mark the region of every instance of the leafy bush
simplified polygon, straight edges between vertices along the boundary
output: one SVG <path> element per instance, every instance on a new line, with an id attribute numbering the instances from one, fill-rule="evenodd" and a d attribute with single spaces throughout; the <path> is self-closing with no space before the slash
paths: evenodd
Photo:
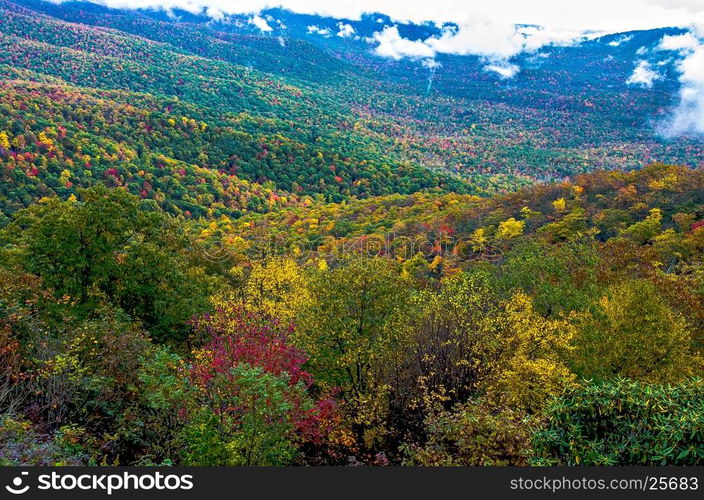
<path id="1" fill-rule="evenodd" d="M 8 260 L 41 277 L 44 284 L 53 289 L 57 298 L 66 298 L 73 310 L 87 316 L 99 309 L 106 301 L 115 304 L 133 317 L 142 321 L 154 336 L 162 339 L 171 338 L 181 331 L 192 315 L 207 309 L 206 295 L 214 283 L 185 253 L 189 240 L 175 221 L 145 202 L 121 189 L 112 189 L 99 185 L 78 191 L 80 199 L 62 201 L 57 198 L 46 199 L 28 209 L 19 212 L 14 222 L 0 233 L 0 242 L 12 244 L 14 250 L 7 255 Z"/>
<path id="2" fill-rule="evenodd" d="M 430 415 L 425 422 L 425 430 L 429 439 L 424 445 L 404 444 L 401 448 L 405 455 L 404 465 L 445 466 L 473 466 L 526 465 L 530 452 L 530 425 L 528 421 L 521 418 L 520 413 L 506 408 L 496 409 L 480 401 L 458 405 L 451 411 L 441 411 Z"/>
<path id="3" fill-rule="evenodd" d="M 546 411 L 546 426 L 534 434 L 535 464 L 542 465 L 704 465 L 704 381 L 696 379 L 677 385 L 649 385 L 624 379 L 609 382 L 590 384 L 568 390 L 565 395 L 553 401 Z"/>
<path id="4" fill-rule="evenodd" d="M 4 416 L 0 420 L 0 466 L 18 466 L 22 465 L 43 466 L 66 465 L 90 465 L 89 458 L 80 440 L 85 436 L 83 430 L 74 426 L 67 426 L 62 428 L 52 436 L 43 435 L 36 430 L 29 421 Z"/>

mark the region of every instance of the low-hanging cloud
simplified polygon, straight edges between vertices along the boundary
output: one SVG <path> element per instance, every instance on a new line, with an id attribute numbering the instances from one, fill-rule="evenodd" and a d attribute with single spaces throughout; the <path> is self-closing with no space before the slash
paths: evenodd
<path id="1" fill-rule="evenodd" d="M 508 79 L 512 78 L 520 71 L 520 67 L 518 65 L 510 63 L 506 61 L 500 61 L 496 63 L 488 64 L 484 67 L 484 71 L 492 72 L 496 73 L 500 78 L 504 79 Z"/>
<path id="2" fill-rule="evenodd" d="M 348 23 L 338 22 L 337 25 L 338 30 L 337 35 L 338 37 L 345 38 L 351 37 L 355 34 L 355 30 L 353 26 Z"/>
<path id="3" fill-rule="evenodd" d="M 436 71 L 443 65 L 434 59 L 424 59 L 421 63 L 423 67 L 427 68 L 429 70 L 428 83 L 426 90 L 426 93 L 430 93 L 435 77 Z"/>
<path id="4" fill-rule="evenodd" d="M 625 81 L 629 85 L 633 85 L 651 89 L 655 81 L 663 78 L 662 75 L 653 69 L 649 61 L 645 60 L 639 60 L 630 77 Z"/>
<path id="5" fill-rule="evenodd" d="M 676 36 L 665 36 L 661 41 L 659 49 L 679 52 L 681 58 L 677 65 L 681 87 L 679 93 L 679 102 L 672 115 L 663 125 L 662 131 L 664 135 L 671 137 L 690 134 L 695 135 L 704 135 L 704 26 L 699 26 L 691 29 L 688 33 Z"/>
<path id="6" fill-rule="evenodd" d="M 695 50 L 700 45 L 700 41 L 695 32 L 691 31 L 681 35 L 667 35 L 662 38 L 658 48 L 662 50 L 681 51 L 686 51 Z"/>
<path id="7" fill-rule="evenodd" d="M 249 23 L 253 25 L 258 28 L 261 32 L 266 33 L 273 31 L 273 28 L 268 24 L 267 20 L 260 16 L 256 15 L 249 19 Z"/>
<path id="8" fill-rule="evenodd" d="M 522 50 L 523 38 L 513 26 L 497 23 L 487 19 L 483 19 L 473 23 L 444 28 L 440 36 L 429 37 L 424 43 L 438 53 L 461 55 L 476 55 L 498 59 L 504 59 L 515 55 Z"/>
<path id="9" fill-rule="evenodd" d="M 466 56 L 477 56 L 485 60 L 484 70 L 497 74 L 502 79 L 514 77 L 521 69 L 509 59 L 523 52 L 533 53 L 547 45 L 567 45 L 586 38 L 583 33 L 563 30 L 553 31 L 534 26 L 517 26 L 494 22 L 486 18 L 479 18 L 470 23 L 459 25 L 446 25 L 441 29 L 440 33 L 422 40 L 412 40 L 401 37 L 397 26 L 387 26 L 381 31 L 374 34 L 368 41 L 376 44 L 374 51 L 377 55 L 398 60 L 403 58 L 418 59 L 434 58 L 438 54 Z"/>
<path id="10" fill-rule="evenodd" d="M 322 28 L 316 25 L 311 25 L 307 27 L 307 33 L 310 34 L 316 34 L 320 35 L 324 37 L 328 37 L 332 34 L 329 28 Z"/>
<path id="11" fill-rule="evenodd" d="M 630 35 L 625 35 L 617 38 L 609 42 L 608 45 L 612 47 L 619 47 L 619 46 L 632 40 L 634 36 Z"/>
<path id="12" fill-rule="evenodd" d="M 387 26 L 382 31 L 374 33 L 370 41 L 378 43 L 373 51 L 378 55 L 396 60 L 407 58 L 416 59 L 429 58 L 435 58 L 436 51 L 421 40 L 411 40 L 401 37 L 397 26 Z"/>

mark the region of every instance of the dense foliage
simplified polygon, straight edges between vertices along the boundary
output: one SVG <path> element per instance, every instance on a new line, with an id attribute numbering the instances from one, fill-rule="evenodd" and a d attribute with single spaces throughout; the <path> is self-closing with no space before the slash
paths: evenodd
<path id="1" fill-rule="evenodd" d="M 19 212 L 2 232 L 0 295 L 3 371 L 0 379 L 4 460 L 8 463 L 169 463 L 214 465 L 357 464 L 487 465 L 492 464 L 701 464 L 702 394 L 699 379 L 704 321 L 704 172 L 683 167 L 653 165 L 637 172 L 585 174 L 572 183 L 540 186 L 489 199 L 451 195 L 389 196 L 340 205 L 325 204 L 242 219 L 197 223 L 171 217 L 153 203 L 119 188 L 93 187 L 67 200 L 47 199 Z M 421 246 L 408 245 L 412 234 L 424 238 Z"/>
<path id="2" fill-rule="evenodd" d="M 700 464 L 704 455 L 704 437 L 702 433 L 702 407 L 704 400 L 702 381 L 698 379 L 675 386 L 665 385 L 648 386 L 634 381 L 616 379 L 607 383 L 594 385 L 569 391 L 555 402 L 546 410 L 548 425 L 535 436 L 539 463 L 563 465 L 622 465 L 626 464 L 649 465 L 693 465 Z"/>

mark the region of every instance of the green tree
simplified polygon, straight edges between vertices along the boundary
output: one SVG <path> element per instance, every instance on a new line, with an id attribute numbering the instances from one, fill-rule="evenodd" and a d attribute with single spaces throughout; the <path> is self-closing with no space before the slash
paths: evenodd
<path id="1" fill-rule="evenodd" d="M 336 268 L 316 273 L 311 280 L 311 302 L 301 316 L 299 329 L 293 340 L 310 355 L 308 365 L 317 378 L 342 389 L 346 397 L 365 395 L 375 384 L 378 375 L 401 340 L 401 336 L 394 322 L 396 316 L 407 303 L 410 291 L 408 282 L 402 278 L 395 262 L 382 258 L 355 258 Z"/>
<path id="2" fill-rule="evenodd" d="M 558 317 L 573 311 L 582 310 L 599 297 L 604 287 L 598 282 L 597 271 L 600 261 L 596 244 L 593 240 L 566 242 L 560 245 L 555 245 L 539 240 L 518 245 L 507 254 L 503 265 L 494 270 L 497 280 L 496 286 L 506 293 L 511 293 L 519 290 L 531 296 L 537 311 L 548 317 Z"/>
<path id="3" fill-rule="evenodd" d="M 398 266 L 390 259 L 378 258 L 355 258 L 333 269 L 316 273 L 311 280 L 311 301 L 300 317 L 299 327 L 293 339 L 296 344 L 309 354 L 308 368 L 317 379 L 329 386 L 338 387 L 357 435 L 367 446 L 371 446 L 386 433 L 385 422 L 387 412 L 389 387 L 386 376 L 395 365 L 405 341 L 403 321 L 398 318 L 408 312 L 409 282 L 400 276 Z"/>
<path id="4" fill-rule="evenodd" d="M 306 391 L 302 383 L 291 386 L 285 373 L 279 376 L 266 372 L 261 368 L 242 363 L 232 367 L 230 373 L 217 375 L 209 381 L 208 402 L 198 407 L 191 421 L 183 429 L 183 441 L 187 444 L 183 456 L 183 465 L 236 466 L 272 466 L 289 464 L 293 459 L 297 450 L 291 438 L 294 425 L 290 417 L 291 409 L 290 391 Z"/>
<path id="5" fill-rule="evenodd" d="M 114 304 L 135 318 L 141 320 L 156 338 L 165 339 L 185 332 L 185 324 L 192 315 L 207 308 L 207 296 L 215 286 L 215 280 L 207 276 L 188 253 L 190 241 L 176 222 L 151 205 L 120 189 L 110 189 L 101 185 L 79 191 L 80 200 L 62 201 L 56 198 L 47 199 L 17 214 L 16 220 L 2 231 L 2 240 L 9 244 L 5 254 L 18 268 L 41 277 L 44 284 L 82 316 L 90 315 L 106 302 Z"/>
<path id="6" fill-rule="evenodd" d="M 644 244 L 650 241 L 662 231 L 662 210 L 658 208 L 653 208 L 645 219 L 634 224 L 628 227 L 621 232 L 621 235 L 630 239 L 639 244 Z"/>

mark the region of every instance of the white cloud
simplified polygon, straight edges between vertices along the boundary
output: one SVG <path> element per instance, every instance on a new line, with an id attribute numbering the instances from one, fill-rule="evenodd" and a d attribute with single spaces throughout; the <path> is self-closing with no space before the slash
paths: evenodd
<path id="1" fill-rule="evenodd" d="M 444 28 L 439 35 L 430 37 L 421 42 L 437 53 L 460 55 L 474 55 L 497 60 L 504 60 L 525 51 L 534 52 L 544 46 L 553 44 L 566 45 L 585 38 L 582 33 L 571 31 L 552 31 L 533 26 L 525 27 L 497 23 L 485 18 L 478 18 L 469 23 L 458 25 L 450 25 Z M 416 40 L 412 43 L 422 43 Z M 391 29 L 387 26 L 384 31 Z M 396 29 L 394 36 L 399 33 Z"/>
<path id="2" fill-rule="evenodd" d="M 480 57 L 489 63 L 485 70 L 496 72 L 503 78 L 511 78 L 521 70 L 518 66 L 509 62 L 510 58 L 522 52 L 534 53 L 546 45 L 567 45 L 586 38 L 586 35 L 577 32 L 564 30 L 552 31 L 533 26 L 518 26 L 495 23 L 486 18 L 475 18 L 471 24 L 453 25 L 446 25 L 439 35 L 429 37 L 424 40 L 412 40 L 401 38 L 397 26 L 388 26 L 367 40 L 370 43 L 378 43 L 374 53 L 397 60 L 406 57 L 417 59 L 426 57 L 433 58 L 436 54 L 471 55 Z"/>
<path id="3" fill-rule="evenodd" d="M 632 74 L 625 82 L 629 85 L 635 85 L 647 88 L 652 88 L 654 81 L 664 78 L 664 77 L 652 69 L 650 63 L 646 60 L 639 60 Z"/>
<path id="4" fill-rule="evenodd" d="M 634 36 L 630 35 L 626 35 L 628 36 L 622 36 L 615 39 L 608 43 L 609 46 L 613 47 L 617 47 L 632 40 Z"/>
<path id="5" fill-rule="evenodd" d="M 381 31 L 374 34 L 372 40 L 378 43 L 374 50 L 376 54 L 384 57 L 388 57 L 397 60 L 407 57 L 412 59 L 429 58 L 434 58 L 436 52 L 429 46 L 421 41 L 415 41 L 407 39 L 401 37 L 396 26 L 387 26 Z"/>
<path id="6" fill-rule="evenodd" d="M 351 25 L 347 23 L 339 22 L 337 25 L 338 29 L 337 36 L 342 38 L 346 38 L 351 36 L 355 34 L 355 30 Z"/>
<path id="7" fill-rule="evenodd" d="M 520 70 L 519 66 L 505 61 L 502 61 L 495 63 L 484 66 L 484 71 L 493 72 L 497 73 L 502 79 L 509 79 L 514 77 Z"/>
<path id="8" fill-rule="evenodd" d="M 607 31 L 611 33 L 668 26 L 687 26 L 693 23 L 704 23 L 704 2 L 700 0 L 615 0 L 568 1 L 544 0 L 493 0 L 489 2 L 460 2 L 456 0 L 434 0 L 431 5 L 425 0 L 307 0 L 93 0 L 97 3 L 120 8 L 159 7 L 166 9 L 178 8 L 194 13 L 199 13 L 210 7 L 225 13 L 253 14 L 267 8 L 284 7 L 301 14 L 319 14 L 341 19 L 359 20 L 363 13 L 384 13 L 396 21 L 434 21 L 439 23 L 452 22 L 464 24 L 479 16 L 500 24 L 521 24 L 540 25 L 550 29 Z"/>
<path id="9" fill-rule="evenodd" d="M 444 29 L 440 36 L 430 37 L 424 43 L 438 53 L 461 55 L 477 55 L 496 58 L 506 58 L 518 54 L 523 48 L 523 38 L 514 26 L 494 23 L 486 18 L 472 23 L 450 28 Z"/>
<path id="10" fill-rule="evenodd" d="M 511 57 L 521 52 L 535 52 L 545 45 L 572 43 L 585 36 L 670 26 L 688 26 L 694 23 L 704 24 L 704 0 L 592 0 L 586 1 L 526 0 L 493 0 L 489 2 L 460 2 L 456 0 L 433 0 L 432 4 L 425 0 L 272 0 L 86 0 L 104 5 L 120 8 L 161 8 L 167 11 L 178 8 L 193 13 L 205 13 L 216 19 L 222 19 L 225 14 L 251 14 L 250 22 L 266 33 L 273 30 L 268 22 L 258 14 L 264 9 L 282 7 L 297 13 L 323 15 L 342 20 L 359 20 L 363 14 L 383 13 L 393 21 L 422 23 L 429 20 L 440 26 L 446 23 L 454 23 L 459 29 L 448 29 L 424 42 L 403 39 L 397 32 L 384 30 L 371 37 L 379 44 L 374 51 L 380 55 L 397 59 L 402 57 L 421 58 L 433 58 L 437 53 L 478 55 L 492 63 L 501 62 L 504 68 Z M 326 36 L 332 36 L 330 28 L 322 28 L 312 31 L 308 32 Z M 339 28 L 337 35 L 347 37 L 350 28 Z M 663 40 L 666 46 L 676 42 Z"/>
<path id="11" fill-rule="evenodd" d="M 216 21 L 220 21 L 224 19 L 225 15 L 220 9 L 213 7 L 209 7 L 205 9 L 205 14 L 210 17 L 214 20 Z"/>
<path id="12" fill-rule="evenodd" d="M 679 80 L 681 85 L 678 104 L 673 114 L 664 124 L 663 132 L 667 136 L 677 136 L 685 134 L 704 135 L 704 29 L 700 26 L 694 28 L 686 34 L 677 36 L 665 36 L 660 43 L 660 49 L 677 51 L 682 58 L 676 66 L 680 74 Z"/>
<path id="13" fill-rule="evenodd" d="M 578 39 L 579 34 L 596 33 L 604 34 L 671 26 L 704 25 L 704 0 L 592 0 L 588 1 L 524 0 L 493 0 L 489 2 L 460 2 L 456 0 L 433 0 L 432 4 L 424 0 L 270 0 L 85 0 L 115 8 L 161 8 L 168 12 L 173 9 L 181 9 L 194 14 L 204 13 L 218 20 L 229 14 L 250 14 L 249 22 L 265 33 L 273 31 L 269 23 L 258 14 L 264 9 L 282 7 L 301 14 L 316 14 L 340 19 L 359 20 L 363 14 L 382 13 L 397 22 L 416 22 L 433 21 L 440 27 L 445 23 L 455 23 L 460 29 L 444 31 L 441 35 L 422 42 L 403 39 L 397 32 L 384 30 L 373 36 L 379 45 L 374 50 L 380 55 L 394 58 L 409 57 L 421 59 L 432 58 L 438 53 L 478 55 L 488 60 L 489 66 L 496 66 L 505 74 L 510 74 L 508 59 L 522 51 L 537 51 L 543 46 L 553 44 L 568 44 Z M 683 37 L 664 37 L 661 48 L 682 52 L 689 49 L 687 60 L 697 61 L 701 35 L 690 34 Z M 693 87 L 688 75 L 696 73 L 684 60 L 680 66 L 683 81 L 690 93 Z M 330 30 L 326 28 L 316 32 L 324 36 L 331 36 Z M 516 25 L 535 26 L 539 28 L 515 29 Z M 59 3 L 66 0 L 52 0 Z M 340 31 L 341 36 L 348 31 Z"/>
<path id="14" fill-rule="evenodd" d="M 307 27 L 307 33 L 310 34 L 316 34 L 320 35 L 324 37 L 328 37 L 332 34 L 331 33 L 330 29 L 326 28 L 320 28 L 319 26 L 315 25 L 311 25 Z"/>
<path id="15" fill-rule="evenodd" d="M 249 23 L 257 27 L 260 31 L 264 33 L 271 32 L 273 29 L 267 22 L 263 17 L 256 15 L 249 19 Z"/>
<path id="16" fill-rule="evenodd" d="M 670 50 L 674 51 L 693 50 L 699 46 L 699 41 L 693 32 L 689 32 L 682 35 L 667 35 L 663 37 L 659 45 L 660 50 Z"/>
<path id="17" fill-rule="evenodd" d="M 599 33 L 584 32 L 575 30 L 557 29 L 549 29 L 537 26 L 529 26 L 517 28 L 517 32 L 523 36 L 522 49 L 528 52 L 536 52 L 541 48 L 548 45 L 567 46 L 592 38 L 596 38 Z"/>

